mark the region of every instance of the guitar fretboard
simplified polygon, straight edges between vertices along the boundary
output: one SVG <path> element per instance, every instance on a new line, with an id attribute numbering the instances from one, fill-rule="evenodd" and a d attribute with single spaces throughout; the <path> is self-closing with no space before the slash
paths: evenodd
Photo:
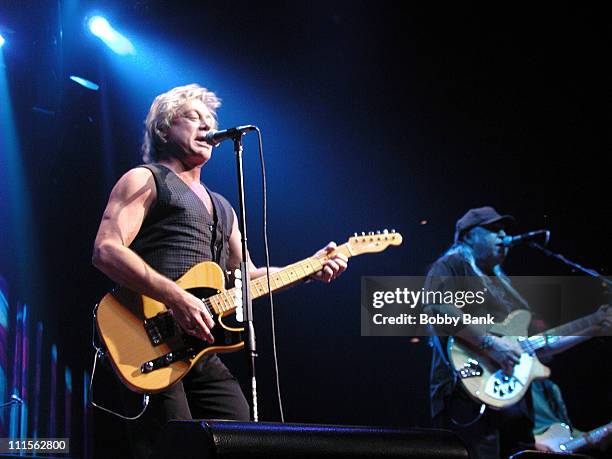
<path id="1" fill-rule="evenodd" d="M 533 336 L 519 342 L 525 351 L 531 353 L 546 346 L 553 346 L 557 343 L 563 340 L 563 338 L 568 336 L 577 335 L 600 323 L 602 319 L 600 312 L 596 312 L 568 323 L 551 329 L 540 335 Z M 585 340 L 591 336 L 584 336 Z"/>
<path id="2" fill-rule="evenodd" d="M 339 253 L 343 254 L 349 259 L 352 255 L 349 247 L 347 243 L 339 246 L 331 253 L 318 257 L 313 256 L 288 266 L 270 275 L 268 283 L 268 276 L 263 276 L 250 282 L 251 299 L 255 299 L 267 294 L 269 291 L 268 285 L 269 285 L 272 292 L 291 285 L 316 273 L 322 269 L 325 262 Z M 235 287 L 219 293 L 204 300 L 209 307 L 217 314 L 224 315 L 236 309 L 242 300 L 242 294 L 241 289 Z"/>

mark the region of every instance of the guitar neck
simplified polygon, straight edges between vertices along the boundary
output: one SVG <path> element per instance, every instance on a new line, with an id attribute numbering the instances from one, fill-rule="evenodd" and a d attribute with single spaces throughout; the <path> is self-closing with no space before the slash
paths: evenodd
<path id="1" fill-rule="evenodd" d="M 287 266 L 269 276 L 263 276 L 251 281 L 250 286 L 251 298 L 256 299 L 269 293 L 268 285 L 272 292 L 291 285 L 316 273 L 322 269 L 325 262 L 340 253 L 349 258 L 353 255 L 348 244 L 346 243 L 339 246 L 332 252 L 318 257 L 313 256 Z M 241 290 L 235 287 L 208 298 L 209 303 L 215 313 L 224 315 L 235 310 L 241 299 Z"/>
<path id="2" fill-rule="evenodd" d="M 584 331 L 589 329 L 598 324 L 601 320 L 600 314 L 596 312 L 568 323 L 551 329 L 545 333 L 549 335 L 562 336 L 568 336 L 572 335 L 579 334 Z"/>
<path id="3" fill-rule="evenodd" d="M 269 276 L 269 284 L 272 292 L 288 286 L 308 277 L 316 273 L 322 269 L 325 262 L 340 252 L 349 259 L 352 255 L 347 243 L 337 247 L 334 252 L 318 257 L 310 257 L 296 263 L 289 265 L 273 274 Z M 251 290 L 251 298 L 256 299 L 268 293 L 268 276 L 263 276 L 250 282 Z"/>
<path id="4" fill-rule="evenodd" d="M 600 314 L 596 312 L 568 323 L 548 330 L 542 334 L 530 337 L 523 342 L 527 346 L 529 351 L 535 351 L 543 348 L 547 346 L 550 348 L 561 347 L 566 344 L 567 339 L 572 339 L 572 345 L 574 345 L 591 338 L 591 336 L 581 334 L 596 325 L 601 321 Z M 577 337 L 576 335 L 582 335 Z"/>
<path id="5" fill-rule="evenodd" d="M 605 425 L 590 431 L 577 438 L 571 440 L 564 444 L 566 449 L 564 450 L 569 453 L 570 453 L 588 445 L 596 444 L 612 433 L 612 422 Z"/>

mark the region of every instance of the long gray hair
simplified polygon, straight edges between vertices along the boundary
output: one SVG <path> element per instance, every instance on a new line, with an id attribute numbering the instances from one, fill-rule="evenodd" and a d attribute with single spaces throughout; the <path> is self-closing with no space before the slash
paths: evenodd
<path id="1" fill-rule="evenodd" d="M 503 300 L 505 296 L 500 290 L 500 286 L 491 281 L 491 278 L 487 275 L 477 266 L 472 248 L 465 241 L 459 240 L 450 247 L 443 256 L 459 254 L 469 265 L 488 291 L 502 302 L 507 303 Z M 528 303 L 512 285 L 510 279 L 499 264 L 493 268 L 493 275 L 498 278 L 500 283 L 510 296 L 524 309 L 530 309 Z"/>

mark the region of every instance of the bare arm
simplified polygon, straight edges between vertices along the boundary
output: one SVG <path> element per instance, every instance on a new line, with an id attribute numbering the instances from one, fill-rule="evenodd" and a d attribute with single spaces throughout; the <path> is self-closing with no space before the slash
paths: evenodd
<path id="1" fill-rule="evenodd" d="M 138 233 L 149 210 L 156 199 L 156 190 L 154 180 L 150 171 L 144 168 L 137 168 L 129 171 L 118 181 L 112 191 L 95 240 L 92 262 L 99 269 L 116 282 L 161 302 L 171 308 L 180 326 L 194 336 L 212 342 L 210 329 L 215 324 L 203 308 L 199 299 L 177 286 L 174 282 L 158 273 L 133 251 L 128 248 Z"/>

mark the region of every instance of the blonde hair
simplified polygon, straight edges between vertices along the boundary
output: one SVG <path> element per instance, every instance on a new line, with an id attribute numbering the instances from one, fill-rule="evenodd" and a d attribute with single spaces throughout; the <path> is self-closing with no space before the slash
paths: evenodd
<path id="1" fill-rule="evenodd" d="M 213 129 L 217 129 L 217 123 L 216 110 L 221 104 L 221 100 L 217 97 L 215 93 L 197 84 L 191 84 L 177 87 L 155 97 L 145 121 L 145 129 L 142 147 L 142 158 L 145 163 L 155 162 L 163 157 L 166 140 L 163 135 L 163 129 L 169 128 L 175 115 L 180 107 L 191 100 L 201 100 L 214 117 L 214 124 Z"/>

